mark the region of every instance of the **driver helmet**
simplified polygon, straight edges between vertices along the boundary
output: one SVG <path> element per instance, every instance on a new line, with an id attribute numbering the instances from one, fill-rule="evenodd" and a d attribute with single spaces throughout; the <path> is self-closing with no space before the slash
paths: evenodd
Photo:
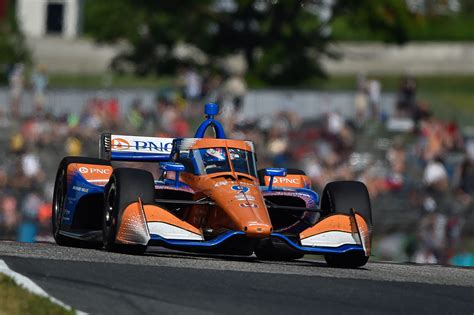
<path id="1" fill-rule="evenodd" d="M 205 157 L 207 161 L 225 161 L 226 159 L 225 149 L 223 148 L 210 148 L 206 150 L 206 152 Z"/>

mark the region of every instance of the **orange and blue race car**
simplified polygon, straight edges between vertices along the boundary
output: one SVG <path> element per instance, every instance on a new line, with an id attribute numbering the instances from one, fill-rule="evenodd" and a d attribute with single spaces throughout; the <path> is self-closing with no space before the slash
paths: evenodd
<path id="1" fill-rule="evenodd" d="M 370 200 L 365 184 L 354 181 L 340 181 L 327 184 L 321 196 L 311 189 L 310 179 L 301 170 L 280 168 L 257 169 L 254 145 L 251 141 L 227 139 L 221 124 L 213 118 L 218 112 L 218 105 L 210 103 L 205 106 L 206 120 L 202 122 L 193 138 L 167 138 L 128 136 L 111 134 L 101 134 L 99 158 L 79 157 L 64 157 L 59 166 L 55 183 L 52 213 L 53 235 L 59 246 L 103 246 L 106 250 L 142 254 L 148 246 L 162 246 L 170 249 L 194 252 L 249 256 L 255 254 L 259 260 L 291 260 L 300 258 L 307 254 L 323 254 L 329 266 L 346 267 L 359 267 L 366 264 L 370 255 L 372 222 Z M 155 177 L 145 169 L 114 167 L 116 161 L 159 163 L 161 175 Z M 205 137 L 208 127 L 214 131 L 215 138 Z"/>

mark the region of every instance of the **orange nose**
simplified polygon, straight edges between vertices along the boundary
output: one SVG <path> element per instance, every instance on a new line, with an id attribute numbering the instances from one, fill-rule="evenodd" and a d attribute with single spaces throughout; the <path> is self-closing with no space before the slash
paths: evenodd
<path id="1" fill-rule="evenodd" d="M 272 227 L 266 224 L 250 224 L 246 226 L 243 229 L 247 237 L 256 238 L 262 238 L 267 237 L 271 234 L 272 230 Z"/>

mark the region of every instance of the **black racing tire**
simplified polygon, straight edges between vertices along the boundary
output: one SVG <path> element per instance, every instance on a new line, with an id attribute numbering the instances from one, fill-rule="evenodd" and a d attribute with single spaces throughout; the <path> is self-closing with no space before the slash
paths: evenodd
<path id="1" fill-rule="evenodd" d="M 123 212 L 127 206 L 141 198 L 143 204 L 154 204 L 154 179 L 150 172 L 143 170 L 131 168 L 119 168 L 114 170 L 108 183 L 105 187 L 103 225 L 103 246 L 107 251 L 111 251 L 132 254 L 143 254 L 146 249 L 147 245 L 128 245 L 115 243 L 117 228 L 120 224 L 121 217 Z"/>
<path id="2" fill-rule="evenodd" d="M 265 169 L 259 169 L 257 173 L 260 185 L 265 186 Z M 298 169 L 292 168 L 288 168 L 287 171 L 287 175 L 306 175 L 304 171 Z"/>
<path id="3" fill-rule="evenodd" d="M 370 230 L 372 226 L 372 216 L 370 199 L 368 191 L 366 187 L 362 182 L 354 181 L 335 181 L 327 184 L 324 189 L 321 201 L 321 209 L 324 211 L 323 216 L 334 214 L 351 214 L 351 207 L 366 220 Z M 325 259 L 329 266 L 333 267 L 354 268 L 364 266 L 368 261 L 369 257 L 359 251 L 351 251 L 343 254 L 329 254 L 325 255 Z"/>
<path id="4" fill-rule="evenodd" d="M 259 260 L 274 261 L 290 261 L 302 258 L 304 257 L 304 253 L 302 253 L 292 248 L 287 244 L 279 240 L 271 239 L 265 239 L 260 241 L 254 250 L 255 254 Z"/>
<path id="5" fill-rule="evenodd" d="M 60 234 L 62 217 L 63 217 L 64 207 L 68 187 L 67 184 L 67 169 L 69 165 L 74 163 L 98 165 L 111 165 L 109 161 L 95 158 L 75 156 L 69 156 L 63 158 L 60 163 L 57 171 L 54 188 L 52 207 L 52 213 L 51 217 L 52 221 L 52 231 L 53 237 L 57 244 L 62 246 L 77 247 L 90 247 L 92 244 Z"/>

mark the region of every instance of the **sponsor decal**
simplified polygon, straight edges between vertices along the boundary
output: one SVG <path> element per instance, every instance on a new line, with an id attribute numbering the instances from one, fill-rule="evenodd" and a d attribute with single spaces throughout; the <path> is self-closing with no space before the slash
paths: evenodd
<path id="1" fill-rule="evenodd" d="M 85 167 L 80 167 L 79 170 L 80 173 L 85 174 L 98 174 L 107 175 L 111 174 L 111 169 L 107 168 L 103 168 Z"/>
<path id="2" fill-rule="evenodd" d="M 214 185 L 214 187 L 219 187 L 227 185 L 229 183 L 226 181 L 219 181 L 221 182 L 216 182 Z"/>
<path id="3" fill-rule="evenodd" d="M 258 208 L 258 205 L 255 203 L 250 202 L 246 203 L 240 203 L 240 205 L 239 206 L 243 208 Z"/>
<path id="4" fill-rule="evenodd" d="M 83 187 L 77 186 L 73 186 L 72 189 L 80 192 L 84 192 L 86 193 L 90 190 L 88 189 Z"/>
<path id="5" fill-rule="evenodd" d="M 111 145 L 112 149 L 119 150 L 125 150 L 129 148 L 130 148 L 130 143 L 126 140 L 122 138 L 113 138 L 111 141 Z"/>
<path id="6" fill-rule="evenodd" d="M 118 151 L 125 150 L 138 151 L 161 152 L 171 152 L 172 146 L 172 142 L 167 139 L 162 139 L 170 142 L 160 141 L 157 138 L 155 141 L 145 138 L 141 138 L 144 140 L 136 140 L 128 139 L 117 137 L 113 137 L 111 140 L 111 146 L 112 150 L 120 150 Z"/>
<path id="7" fill-rule="evenodd" d="M 160 143 L 155 143 L 152 141 L 134 141 L 135 145 L 135 149 L 139 151 L 141 150 L 155 152 L 171 152 L 172 147 L 172 143 L 171 142 L 167 143 L 159 142 Z"/>
<path id="8" fill-rule="evenodd" d="M 239 191 L 241 193 L 247 193 L 249 190 L 249 188 L 244 186 L 239 185 L 235 185 L 230 188 L 235 191 Z"/>
<path id="9" fill-rule="evenodd" d="M 275 183 L 288 184 L 298 184 L 300 183 L 300 179 L 298 178 L 279 177 L 274 177 L 273 181 L 274 185 Z"/>
<path id="10" fill-rule="evenodd" d="M 235 199 L 239 201 L 244 201 L 248 200 L 249 201 L 255 201 L 255 197 L 251 195 L 237 194 L 236 196 L 235 194 Z"/>

